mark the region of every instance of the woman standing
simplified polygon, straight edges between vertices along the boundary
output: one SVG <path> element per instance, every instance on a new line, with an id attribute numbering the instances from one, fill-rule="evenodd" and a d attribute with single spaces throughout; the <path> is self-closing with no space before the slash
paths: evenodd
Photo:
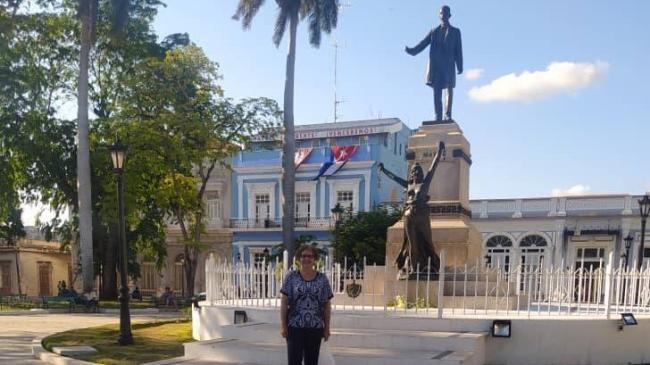
<path id="1" fill-rule="evenodd" d="M 281 306 L 281 335 L 287 340 L 288 360 L 288 365 L 301 365 L 304 359 L 304 365 L 317 365 L 322 337 L 326 342 L 330 336 L 330 323 L 332 290 L 326 276 L 322 273 L 316 272 L 314 266 L 318 258 L 318 253 L 315 247 L 308 245 L 303 245 L 296 252 L 296 257 L 300 262 L 300 271 L 291 271 L 285 279 L 281 291 L 282 295 Z"/>

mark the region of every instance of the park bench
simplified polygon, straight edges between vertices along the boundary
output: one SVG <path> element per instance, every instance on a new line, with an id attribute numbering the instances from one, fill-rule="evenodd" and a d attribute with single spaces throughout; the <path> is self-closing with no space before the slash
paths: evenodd
<path id="1" fill-rule="evenodd" d="M 42 308 L 44 309 L 48 309 L 50 308 L 50 304 L 55 303 L 67 303 L 68 305 L 69 312 L 73 312 L 76 306 L 75 304 L 75 300 L 73 297 L 67 296 L 43 296 L 42 299 Z"/>
<path id="2" fill-rule="evenodd" d="M 77 306 L 81 306 L 85 308 L 87 312 L 91 312 L 95 313 L 99 312 L 99 302 L 94 299 L 87 299 L 75 293 L 68 294 L 55 296 L 42 296 L 43 309 L 48 309 L 51 303 L 68 303 L 69 312 L 73 312 Z"/>
<path id="3" fill-rule="evenodd" d="M 7 295 L 0 295 L 0 308 L 1 310 L 3 306 L 7 306 L 20 305 L 27 302 L 27 295 L 25 294 L 11 294 Z"/>

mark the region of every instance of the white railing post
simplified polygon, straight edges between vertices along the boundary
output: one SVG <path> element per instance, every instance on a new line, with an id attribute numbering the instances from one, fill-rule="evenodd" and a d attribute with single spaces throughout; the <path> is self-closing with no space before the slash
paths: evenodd
<path id="1" fill-rule="evenodd" d="M 442 249 L 440 257 L 440 266 L 438 278 L 438 312 L 437 316 L 439 320 L 443 318 L 444 300 L 445 273 L 445 251 Z"/>
<path id="2" fill-rule="evenodd" d="M 284 250 L 283 253 L 283 271 L 285 272 L 289 270 L 290 269 L 289 262 L 289 254 L 287 250 Z"/>
<path id="3" fill-rule="evenodd" d="M 612 293 L 612 276 L 613 256 L 613 252 L 610 252 L 608 256 L 607 265 L 606 265 L 604 297 L 604 302 L 606 318 L 611 320 L 611 311 L 610 304 Z"/>

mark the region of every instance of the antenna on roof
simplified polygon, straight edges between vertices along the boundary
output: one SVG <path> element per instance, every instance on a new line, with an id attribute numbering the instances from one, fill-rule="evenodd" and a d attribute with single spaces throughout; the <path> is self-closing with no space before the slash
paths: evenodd
<path id="1" fill-rule="evenodd" d="M 345 101 L 343 100 L 339 100 L 337 91 L 338 87 L 338 52 L 339 48 L 342 48 L 338 42 L 337 37 L 338 30 L 336 28 L 333 35 L 334 41 L 333 46 L 335 51 L 334 56 L 334 104 L 333 102 L 334 110 L 333 109 L 334 117 L 334 123 L 338 122 L 338 106 Z M 349 3 L 339 4 L 338 6 L 339 16 L 344 8 L 348 8 L 352 5 L 348 2 Z"/>

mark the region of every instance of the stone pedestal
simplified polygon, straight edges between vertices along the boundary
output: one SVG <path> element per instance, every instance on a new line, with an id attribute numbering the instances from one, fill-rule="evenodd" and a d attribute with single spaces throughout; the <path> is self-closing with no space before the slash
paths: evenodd
<path id="1" fill-rule="evenodd" d="M 408 172 L 414 163 L 418 163 L 426 170 L 430 166 L 440 141 L 445 142 L 446 150 L 438 165 L 428 192 L 429 198 L 431 233 L 435 251 L 440 255 L 441 251 L 445 250 L 445 267 L 454 267 L 473 266 L 480 263 L 481 251 L 480 247 L 481 235 L 471 222 L 471 212 L 469 208 L 469 169 L 471 164 L 470 145 L 456 122 L 425 122 L 409 140 L 407 155 Z M 388 229 L 386 255 L 386 265 L 393 265 L 404 241 L 404 226 L 402 220 Z"/>

